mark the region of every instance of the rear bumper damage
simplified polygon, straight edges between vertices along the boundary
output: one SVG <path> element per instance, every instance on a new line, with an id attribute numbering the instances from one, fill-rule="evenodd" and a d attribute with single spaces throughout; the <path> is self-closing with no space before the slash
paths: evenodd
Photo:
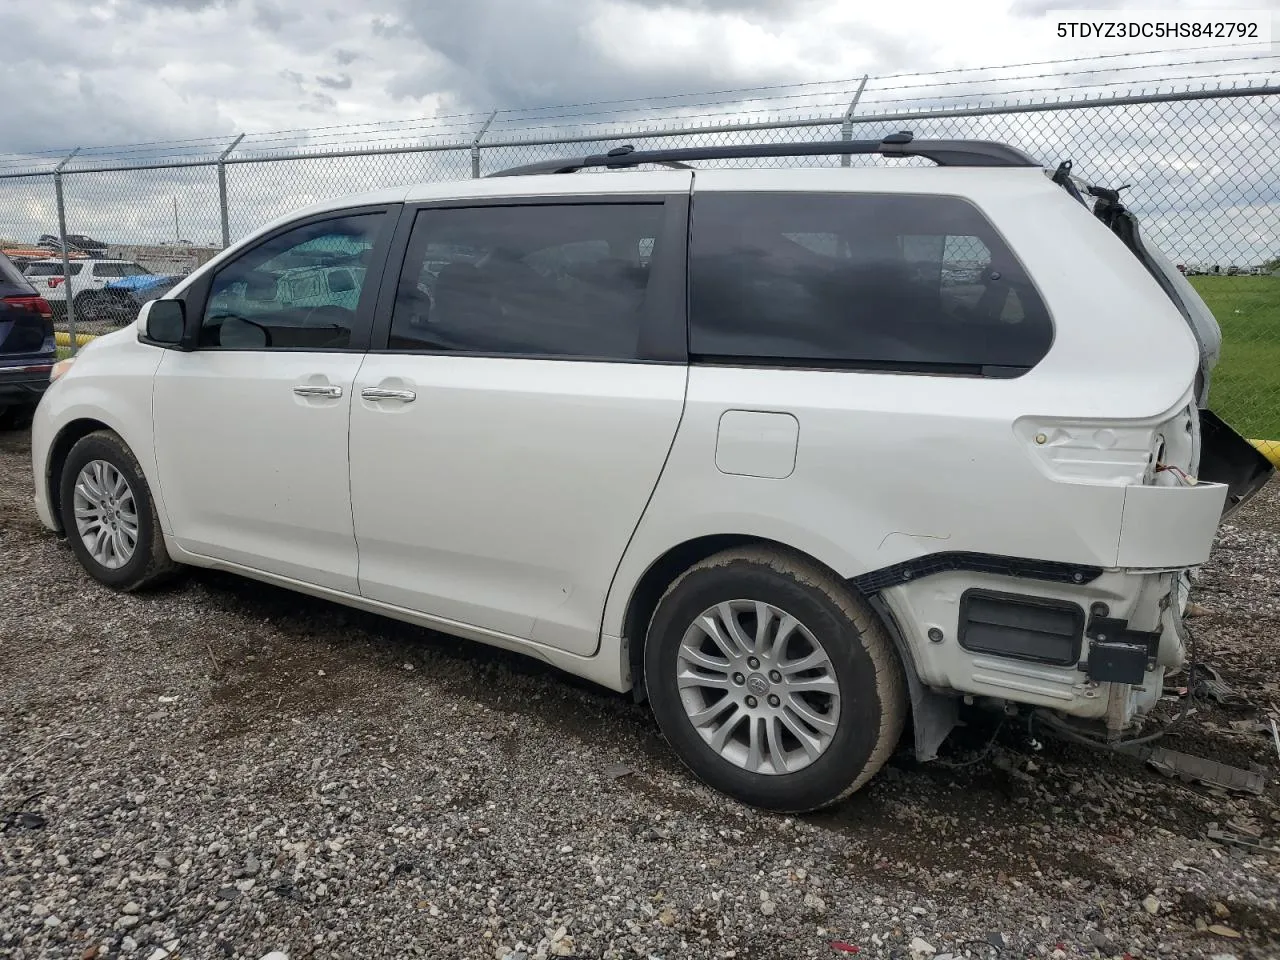
<path id="1" fill-rule="evenodd" d="M 1229 491 L 1228 483 L 1197 482 L 1175 487 L 1127 486 L 1112 563 L 1102 569 L 1083 568 L 1066 578 L 1050 564 L 1022 561 L 1019 576 L 971 569 L 947 570 L 883 587 L 877 599 L 899 632 L 903 653 L 909 657 L 917 719 L 916 743 L 919 759 L 932 759 L 954 720 L 959 700 L 978 700 L 1013 711 L 1036 707 L 1103 727 L 1111 740 L 1129 734 L 1162 695 L 1165 674 L 1181 669 L 1188 655 L 1184 621 L 1192 570 L 1208 558 Z M 950 699 L 950 709 L 940 707 L 940 699 Z"/>
<path id="2" fill-rule="evenodd" d="M 1165 675 L 1183 668 L 1189 647 L 1184 622 L 1192 571 L 1208 559 L 1220 522 L 1261 489 L 1275 471 L 1266 458 L 1212 413 L 1200 411 L 1201 445 L 1197 480 L 1179 472 L 1177 485 L 1125 484 L 1114 546 L 1098 543 L 1099 567 L 1077 566 L 1053 560 L 950 554 L 933 564 L 930 558 L 859 577 L 852 583 L 871 597 L 895 633 L 909 673 L 918 759 L 931 760 L 956 720 L 959 702 L 979 701 L 1009 710 L 1038 709 L 1102 728 L 1112 742 L 1129 735 L 1162 695 Z M 1116 486 L 1098 485 L 1098 503 L 1115 505 Z"/>

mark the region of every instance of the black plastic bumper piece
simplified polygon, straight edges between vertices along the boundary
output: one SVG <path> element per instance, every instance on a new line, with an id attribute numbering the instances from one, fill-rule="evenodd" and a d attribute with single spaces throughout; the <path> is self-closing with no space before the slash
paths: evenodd
<path id="1" fill-rule="evenodd" d="M 1198 473 L 1199 480 L 1226 484 L 1228 489 L 1222 516 L 1227 517 L 1262 488 L 1276 471 L 1266 457 L 1213 412 L 1202 408 L 1200 412 L 1201 438 L 1201 454 Z"/>
<path id="2" fill-rule="evenodd" d="M 1154 667 L 1160 640 L 1160 631 L 1131 630 L 1125 620 L 1095 615 L 1090 618 L 1085 632 L 1090 641 L 1088 661 L 1079 665 L 1090 679 L 1099 682 L 1141 684 L 1147 671 Z"/>
<path id="3" fill-rule="evenodd" d="M 35 405 L 49 386 L 49 372 L 33 373 L 20 368 L 16 369 L 0 367 L 0 406 L 25 405 Z M 43 366 L 44 362 L 33 362 L 31 366 Z"/>
<path id="4" fill-rule="evenodd" d="M 969 552 L 939 552 L 886 567 L 852 578 L 851 582 L 862 594 L 871 595 L 883 589 L 942 572 L 965 571 L 1060 583 L 1087 584 L 1098 578 L 1103 572 L 1100 567 Z"/>
<path id="5" fill-rule="evenodd" d="M 963 592 L 959 606 L 958 641 L 961 647 L 972 652 L 1069 667 L 1079 660 L 1086 613 L 1078 604 L 1054 599 L 1002 593 L 974 588 Z"/>

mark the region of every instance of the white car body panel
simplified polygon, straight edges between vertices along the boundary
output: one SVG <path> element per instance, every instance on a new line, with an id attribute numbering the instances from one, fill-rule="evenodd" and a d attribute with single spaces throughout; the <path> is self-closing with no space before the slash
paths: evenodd
<path id="1" fill-rule="evenodd" d="M 599 641 L 601 611 L 617 564 L 657 482 L 680 420 L 688 368 L 675 365 L 369 354 L 357 380 L 351 418 L 351 486 L 362 596 L 584 654 L 593 653 Z M 416 392 L 414 402 L 363 399 L 360 391 L 368 387 Z"/>
<path id="2" fill-rule="evenodd" d="M 169 533 L 183 550 L 348 593 L 357 593 L 357 555 L 352 523 L 348 468 L 347 431 L 353 382 L 363 356 L 338 352 L 166 351 L 154 377 L 154 439 L 159 480 L 170 518 Z M 294 386 L 334 386 L 343 392 L 338 398 L 296 395 Z"/>
<path id="3" fill-rule="evenodd" d="M 66 426 L 81 420 L 95 420 L 118 434 L 134 453 L 155 496 L 162 527 L 167 529 L 168 519 L 157 474 L 152 433 L 152 391 L 154 374 L 165 353 L 137 342 L 137 327 L 131 325 L 93 340 L 79 349 L 80 360 L 42 396 L 32 427 L 32 454 L 36 511 L 47 528 L 57 527 L 49 495 L 49 459 L 54 441 Z"/>

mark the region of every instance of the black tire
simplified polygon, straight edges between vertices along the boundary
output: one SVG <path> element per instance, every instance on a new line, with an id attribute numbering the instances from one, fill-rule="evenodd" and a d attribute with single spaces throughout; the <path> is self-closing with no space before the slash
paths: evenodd
<path id="1" fill-rule="evenodd" d="M 86 435 L 75 443 L 66 458 L 59 481 L 61 518 L 67 540 L 80 563 L 91 576 L 106 585 L 121 591 L 133 591 L 159 584 L 173 575 L 179 567 L 168 555 L 150 490 L 136 458 L 118 435 L 107 429 Z M 104 461 L 118 470 L 130 487 L 138 523 L 138 534 L 134 551 L 127 563 L 115 568 L 104 565 L 94 558 L 78 532 L 74 507 L 74 490 L 77 478 L 85 465 L 96 460 Z"/>
<path id="2" fill-rule="evenodd" d="M 118 325 L 112 315 L 112 296 L 102 292 L 86 291 L 76 296 L 74 303 L 78 333 L 100 334 L 109 331 Z"/>
<path id="3" fill-rule="evenodd" d="M 659 727 L 682 761 L 706 784 L 752 806 L 783 812 L 806 812 L 837 803 L 865 784 L 886 762 L 900 739 L 908 707 L 904 672 L 891 640 L 877 616 L 842 580 L 808 558 L 769 548 L 746 548 L 722 552 L 690 568 L 673 583 L 658 604 L 646 635 L 645 658 L 645 687 Z M 680 646 L 687 630 L 701 614 L 720 603 L 737 600 L 763 601 L 796 618 L 809 632 L 829 658 L 839 689 L 841 706 L 829 746 L 807 766 L 789 773 L 757 773 L 727 760 L 701 738 L 683 705 L 676 677 Z"/>
<path id="4" fill-rule="evenodd" d="M 87 315 L 95 309 L 99 298 L 97 294 L 91 291 L 86 291 L 76 295 L 73 299 L 77 319 L 87 319 Z"/>

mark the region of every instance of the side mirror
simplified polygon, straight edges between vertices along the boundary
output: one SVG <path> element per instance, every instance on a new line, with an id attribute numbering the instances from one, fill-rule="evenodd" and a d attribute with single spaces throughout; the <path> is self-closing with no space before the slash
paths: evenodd
<path id="1" fill-rule="evenodd" d="M 161 346 L 178 346 L 182 344 L 186 328 L 185 306 L 182 300 L 165 300 L 161 299 L 150 302 L 145 322 L 145 335 L 148 340 Z"/>

